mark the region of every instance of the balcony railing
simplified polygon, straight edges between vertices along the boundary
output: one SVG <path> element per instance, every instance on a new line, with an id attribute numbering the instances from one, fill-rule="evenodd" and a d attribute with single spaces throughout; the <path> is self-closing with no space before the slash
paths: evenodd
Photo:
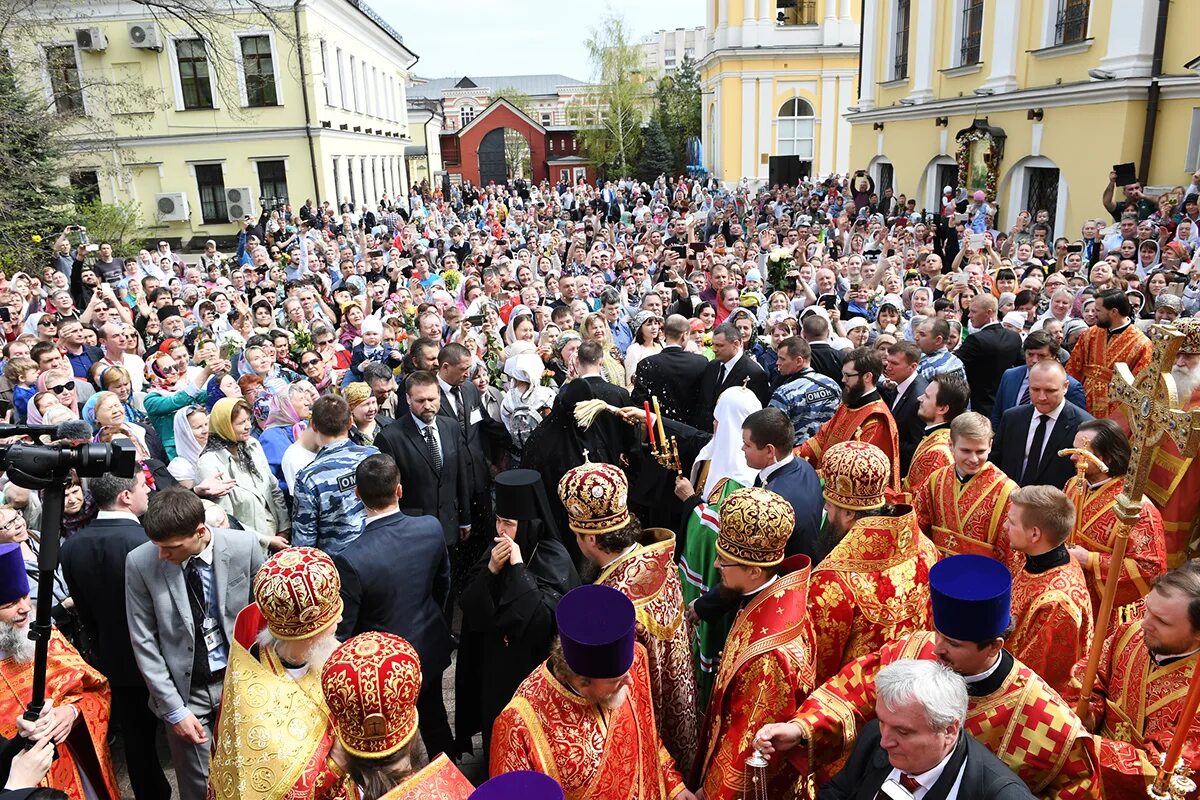
<path id="1" fill-rule="evenodd" d="M 1080 42 L 1087 38 L 1090 7 L 1090 0 L 1059 0 L 1055 29 L 1055 45 L 1062 45 Z"/>
<path id="2" fill-rule="evenodd" d="M 959 65 L 964 66 L 979 63 L 981 54 L 982 28 L 984 5 L 984 0 L 966 0 L 963 6 L 962 15 L 962 30 Z"/>

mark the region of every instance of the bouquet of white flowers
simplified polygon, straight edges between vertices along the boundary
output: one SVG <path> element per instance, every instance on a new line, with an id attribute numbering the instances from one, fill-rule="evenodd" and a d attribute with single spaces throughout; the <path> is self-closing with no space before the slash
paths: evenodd
<path id="1" fill-rule="evenodd" d="M 767 280 L 771 290 L 782 290 L 786 274 L 794 268 L 794 260 L 791 251 L 785 248 L 776 248 L 769 253 L 767 259 Z"/>

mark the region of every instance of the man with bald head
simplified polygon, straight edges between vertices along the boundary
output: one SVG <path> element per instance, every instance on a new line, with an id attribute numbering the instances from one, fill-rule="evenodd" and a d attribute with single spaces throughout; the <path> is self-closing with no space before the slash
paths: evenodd
<path id="1" fill-rule="evenodd" d="M 1062 488 L 1074 474 L 1074 466 L 1069 458 L 1057 455 L 1059 450 L 1072 447 L 1079 425 L 1092 419 L 1092 415 L 1065 399 L 1068 385 L 1066 370 L 1058 361 L 1052 359 L 1038 362 L 1029 369 L 1029 387 L 1030 403 L 1010 408 L 1002 416 L 990 457 L 1010 478 L 1021 486 L 1046 484 Z"/>
<path id="2" fill-rule="evenodd" d="M 970 406 L 972 410 L 990 417 L 1001 378 L 1007 369 L 1016 365 L 1021 358 L 1022 340 L 1020 334 L 1005 328 L 997 321 L 997 300 L 989 294 L 981 294 L 972 299 L 969 308 L 969 333 L 957 350 L 957 355 L 964 365 L 971 394 Z"/>
<path id="3" fill-rule="evenodd" d="M 645 400 L 657 395 L 663 415 L 667 417 L 701 429 L 711 427 L 711 420 L 697 419 L 701 412 L 701 383 L 708 361 L 704 356 L 683 350 L 690 328 L 690 321 L 682 315 L 672 314 L 666 318 L 664 325 L 664 347 L 660 353 L 643 358 L 638 364 L 633 380 L 632 400 L 639 408 Z"/>

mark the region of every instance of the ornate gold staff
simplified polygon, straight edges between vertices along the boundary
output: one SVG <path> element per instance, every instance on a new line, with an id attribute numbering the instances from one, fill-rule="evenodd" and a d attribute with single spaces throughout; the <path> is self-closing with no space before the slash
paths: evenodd
<path id="1" fill-rule="evenodd" d="M 1105 474 L 1109 472 L 1107 465 L 1097 456 L 1089 450 L 1082 448 L 1072 448 L 1059 449 L 1058 456 L 1063 457 L 1077 456 L 1075 465 L 1078 483 L 1080 490 L 1075 499 L 1076 520 L 1068 544 L 1074 544 L 1076 536 L 1083 529 L 1083 510 L 1086 497 L 1087 484 L 1085 476 L 1090 463 Z"/>
<path id="2" fill-rule="evenodd" d="M 1150 333 L 1154 353 L 1150 364 L 1136 379 L 1126 363 L 1117 363 L 1109 387 L 1109 400 L 1126 406 L 1130 430 L 1130 470 L 1115 504 L 1117 521 L 1110 565 L 1096 622 L 1094 636 L 1075 711 L 1082 718 L 1089 705 L 1115 598 L 1117 580 L 1121 572 L 1130 530 L 1140 520 L 1144 491 L 1148 481 L 1156 443 L 1165 435 L 1170 436 L 1184 458 L 1195 455 L 1200 448 L 1200 411 L 1188 412 L 1177 409 L 1177 395 L 1171 367 L 1184 336 L 1171 326 L 1154 325 Z M 1180 731 L 1186 732 L 1191 721 L 1180 718 Z M 1164 765 L 1168 776 L 1174 768 L 1174 764 Z"/>

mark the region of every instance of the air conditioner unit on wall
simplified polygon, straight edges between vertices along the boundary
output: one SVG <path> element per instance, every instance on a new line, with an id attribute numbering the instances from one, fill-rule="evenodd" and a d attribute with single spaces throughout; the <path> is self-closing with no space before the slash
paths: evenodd
<path id="1" fill-rule="evenodd" d="M 156 205 L 157 217 L 159 221 L 184 221 L 190 218 L 186 192 L 170 192 L 156 194 Z"/>
<path id="2" fill-rule="evenodd" d="M 129 46 L 133 48 L 140 49 L 162 50 L 162 45 L 158 27 L 156 23 L 128 23 Z"/>
<path id="3" fill-rule="evenodd" d="M 244 217 L 253 213 L 253 199 L 250 187 L 233 187 L 225 189 L 225 196 L 227 207 L 228 217 L 231 222 L 239 221 Z"/>
<path id="4" fill-rule="evenodd" d="M 107 40 L 104 31 L 98 27 L 76 29 L 75 34 L 76 44 L 80 50 L 91 52 L 95 52 L 104 51 L 107 47 Z"/>

